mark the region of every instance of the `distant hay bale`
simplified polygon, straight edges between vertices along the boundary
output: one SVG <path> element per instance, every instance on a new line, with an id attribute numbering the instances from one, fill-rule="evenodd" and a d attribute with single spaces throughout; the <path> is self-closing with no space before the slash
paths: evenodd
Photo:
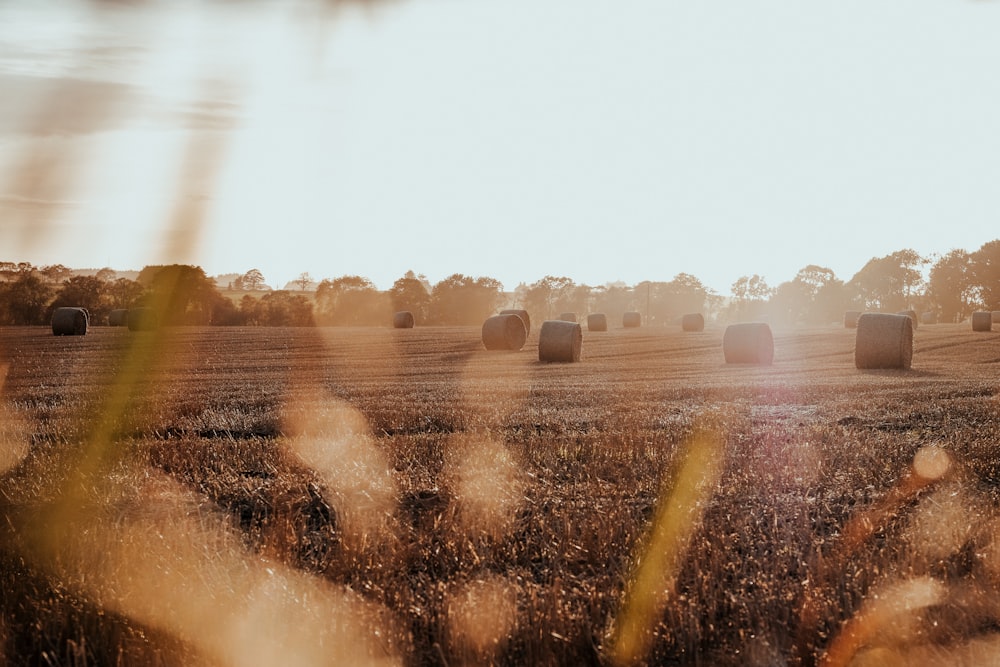
<path id="1" fill-rule="evenodd" d="M 774 348 L 772 331 L 767 323 L 759 322 L 750 322 L 730 325 L 725 329 L 723 340 L 724 359 L 726 363 L 739 363 L 763 365 L 769 365 L 773 363 Z"/>
<path id="2" fill-rule="evenodd" d="M 539 361 L 546 362 L 576 362 L 580 360 L 582 345 L 582 328 L 578 323 L 561 320 L 550 320 L 543 322 L 539 336 Z"/>
<path id="3" fill-rule="evenodd" d="M 399 329 L 406 329 L 414 327 L 414 317 L 411 311 L 399 311 L 394 314 L 393 319 L 393 327 Z"/>
<path id="4" fill-rule="evenodd" d="M 522 320 L 525 329 L 526 335 L 530 333 L 531 328 L 530 323 L 530 318 L 527 310 L 519 309 L 506 309 L 500 311 L 500 315 L 513 314 L 519 316 Z"/>
<path id="5" fill-rule="evenodd" d="M 557 319 L 561 321 L 573 322 L 577 322 L 577 317 L 575 312 L 564 312 L 559 315 Z"/>
<path id="6" fill-rule="evenodd" d="M 972 313 L 972 330 L 977 332 L 990 331 L 992 330 L 992 313 L 989 311 L 977 311 Z"/>
<path id="7" fill-rule="evenodd" d="M 700 332 L 704 330 L 704 316 L 700 313 L 684 314 L 681 323 L 682 330 L 686 332 Z"/>
<path id="8" fill-rule="evenodd" d="M 911 317 L 901 314 L 865 313 L 858 319 L 855 348 L 855 364 L 857 369 L 909 369 L 911 365 L 913 346 L 913 326 Z"/>
<path id="9" fill-rule="evenodd" d="M 844 317 L 844 328 L 856 328 L 858 320 L 862 313 L 861 311 L 846 311 Z"/>
<path id="10" fill-rule="evenodd" d="M 116 327 L 125 326 L 127 322 L 127 309 L 113 309 L 108 316 L 108 322 L 109 326 L 114 326 Z"/>
<path id="11" fill-rule="evenodd" d="M 527 336 L 524 322 L 518 314 L 501 314 L 488 318 L 484 323 L 482 329 L 482 338 L 484 346 L 488 350 L 519 351 L 523 346 Z"/>
<path id="12" fill-rule="evenodd" d="M 642 317 L 639 312 L 631 311 L 623 314 L 623 320 L 622 318 L 623 327 L 628 328 L 636 328 L 641 326 L 642 321 Z"/>
<path id="13" fill-rule="evenodd" d="M 931 324 L 937 324 L 937 313 L 932 311 L 928 311 L 921 314 L 920 319 L 922 324 L 926 325 Z"/>
<path id="14" fill-rule="evenodd" d="M 912 325 L 914 330 L 918 327 L 919 321 L 918 314 L 913 310 L 905 310 L 900 312 L 896 314 L 905 315 L 911 319 Z"/>
<path id="15" fill-rule="evenodd" d="M 129 310 L 126 318 L 127 326 L 130 331 L 148 331 L 157 329 L 159 325 L 159 319 L 156 313 L 153 309 L 146 307 L 134 308 Z"/>
<path id="16" fill-rule="evenodd" d="M 607 331 L 607 316 L 603 313 L 594 313 L 587 316 L 587 325 L 588 331 L 599 332 Z"/>
<path id="17" fill-rule="evenodd" d="M 76 307 L 59 307 L 54 310 L 51 320 L 52 331 L 54 335 L 86 335 L 89 322 L 88 312 L 85 309 Z"/>

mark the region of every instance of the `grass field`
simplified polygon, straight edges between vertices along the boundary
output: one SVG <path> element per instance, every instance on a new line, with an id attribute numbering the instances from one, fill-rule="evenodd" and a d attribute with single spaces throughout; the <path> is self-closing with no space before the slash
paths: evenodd
<path id="1" fill-rule="evenodd" d="M 853 366 L 854 331 L 837 327 L 776 331 L 773 366 L 725 365 L 719 328 L 697 333 L 648 328 L 585 333 L 580 364 L 540 364 L 536 328 L 518 353 L 486 352 L 478 328 L 168 328 L 152 334 L 97 327 L 83 337 L 54 337 L 47 328 L 0 329 L 0 362 L 6 365 L 0 414 L 0 637 L 6 664 L 408 664 L 655 664 L 670 665 L 997 664 L 1000 657 L 1000 541 L 997 484 L 1000 479 L 1000 333 L 975 333 L 966 324 L 923 326 L 915 332 L 912 370 L 859 371 Z"/>

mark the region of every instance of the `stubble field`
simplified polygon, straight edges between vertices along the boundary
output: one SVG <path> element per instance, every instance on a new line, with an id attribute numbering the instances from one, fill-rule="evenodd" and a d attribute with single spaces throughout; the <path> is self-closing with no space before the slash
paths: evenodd
<path id="1" fill-rule="evenodd" d="M 575 364 L 539 364 L 535 329 L 520 353 L 486 352 L 478 328 L 172 328 L 146 333 L 95 327 L 84 337 L 55 337 L 45 328 L 0 329 L 0 362 L 7 367 L 0 402 L 0 638 L 7 664 L 721 664 L 983 664 L 1000 661 L 1000 460 L 1000 333 L 974 333 L 967 324 L 922 326 L 915 332 L 912 370 L 859 371 L 853 364 L 854 331 L 837 327 L 776 331 L 773 366 L 725 365 L 720 328 L 687 334 L 674 327 L 584 332 L 583 359 Z"/>

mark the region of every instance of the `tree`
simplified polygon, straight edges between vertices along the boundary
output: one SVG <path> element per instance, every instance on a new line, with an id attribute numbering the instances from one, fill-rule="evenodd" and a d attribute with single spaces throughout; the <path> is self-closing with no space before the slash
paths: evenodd
<path id="1" fill-rule="evenodd" d="M 61 264 L 55 264 L 46 266 L 40 269 L 40 273 L 46 277 L 52 284 L 59 284 L 70 277 L 72 273 L 71 269 Z"/>
<path id="2" fill-rule="evenodd" d="M 34 271 L 24 271 L 17 274 L 16 278 L 10 282 L 0 283 L 0 321 L 7 324 L 24 325 L 45 324 L 46 307 L 52 297 L 52 288 Z"/>
<path id="3" fill-rule="evenodd" d="M 298 286 L 301 291 L 305 291 L 313 282 L 313 279 L 309 272 L 303 272 L 292 282 Z"/>
<path id="4" fill-rule="evenodd" d="M 118 278 L 107 286 L 107 292 L 109 296 L 111 309 L 127 309 L 136 305 L 144 294 L 145 288 L 137 281 L 126 278 Z"/>
<path id="5" fill-rule="evenodd" d="M 523 308 L 527 310 L 531 319 L 535 321 L 542 321 L 553 318 L 561 312 L 587 311 L 586 302 L 580 309 L 573 298 L 576 285 L 570 278 L 547 276 L 527 287 L 522 298 Z"/>
<path id="6" fill-rule="evenodd" d="M 432 290 L 429 308 L 429 318 L 432 323 L 462 325 L 479 324 L 494 313 L 504 301 L 503 287 L 500 282 L 492 278 L 484 277 L 474 278 L 460 274 L 454 274 L 434 285 Z"/>
<path id="7" fill-rule="evenodd" d="M 265 288 L 265 279 L 261 271 L 255 268 L 248 271 L 234 281 L 234 288 L 238 281 L 240 287 L 236 288 L 248 291 L 259 291 Z"/>
<path id="8" fill-rule="evenodd" d="M 972 254 L 970 271 L 972 280 L 978 293 L 980 304 L 987 310 L 1000 310 L 1000 240 L 995 240 L 986 243 Z"/>
<path id="9" fill-rule="evenodd" d="M 387 322 L 391 312 L 391 307 L 387 296 L 380 293 L 369 279 L 359 276 L 343 276 L 334 280 L 324 279 L 317 287 L 315 296 L 320 323 L 338 326 L 351 326 L 374 325 Z"/>
<path id="10" fill-rule="evenodd" d="M 207 277 L 203 270 L 196 266 L 175 264 L 166 266 L 147 266 L 141 270 L 137 280 L 141 284 L 148 285 L 148 291 L 144 298 L 145 303 L 159 313 L 161 322 L 165 324 L 212 324 L 214 315 L 222 312 L 232 305 L 218 290 L 214 281 Z"/>
<path id="11" fill-rule="evenodd" d="M 895 312 L 909 308 L 912 300 L 923 280 L 919 267 L 928 261 L 913 250 L 905 249 L 880 258 L 872 258 L 851 280 L 849 285 L 857 291 L 862 302 L 863 309 L 891 311 Z"/>
<path id="12" fill-rule="evenodd" d="M 410 270 L 403 277 L 395 281 L 389 292 L 389 297 L 394 312 L 409 311 L 413 314 L 416 323 L 421 324 L 426 321 L 430 302 L 430 294 L 424 282 Z"/>
<path id="13" fill-rule="evenodd" d="M 831 269 L 815 265 L 808 265 L 799 271 L 793 280 L 779 285 L 772 294 L 768 309 L 774 318 L 789 324 L 803 323 L 810 324 L 821 324 L 837 321 L 848 308 L 850 302 L 848 294 L 843 282 L 839 280 Z"/>
<path id="14" fill-rule="evenodd" d="M 592 290 L 591 300 L 592 304 L 592 311 L 603 313 L 612 321 L 620 321 L 624 313 L 636 309 L 636 299 L 634 291 L 624 283 L 620 282 L 607 283 Z"/>
<path id="15" fill-rule="evenodd" d="M 751 276 L 741 276 L 732 284 L 731 289 L 737 319 L 760 317 L 763 312 L 765 303 L 773 291 L 762 276 L 755 274 Z"/>
<path id="16" fill-rule="evenodd" d="M 931 307 L 937 310 L 939 320 L 943 322 L 953 322 L 961 320 L 973 311 L 979 290 L 974 282 L 972 256 L 964 250 L 954 249 L 943 256 L 930 268 L 927 286 L 927 294 Z"/>
<path id="17" fill-rule="evenodd" d="M 258 323 L 265 326 L 315 326 L 313 304 L 306 296 L 283 290 L 276 290 L 263 295 L 259 302 Z"/>
<path id="18" fill-rule="evenodd" d="M 106 317 L 111 308 L 111 296 L 109 292 L 109 285 L 95 276 L 87 276 L 77 275 L 66 280 L 57 292 L 54 300 L 49 308 L 50 314 L 55 308 L 65 306 L 87 308 L 92 321 L 100 321 Z"/>

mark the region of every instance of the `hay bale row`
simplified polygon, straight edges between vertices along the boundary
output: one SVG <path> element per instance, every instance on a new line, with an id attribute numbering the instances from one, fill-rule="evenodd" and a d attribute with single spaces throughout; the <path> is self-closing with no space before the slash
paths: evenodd
<path id="1" fill-rule="evenodd" d="M 624 328 L 637 328 L 641 326 L 642 322 L 642 315 L 638 312 L 631 311 L 623 314 L 622 324 Z"/>
<path id="2" fill-rule="evenodd" d="M 157 314 L 153 309 L 145 307 L 129 309 L 126 318 L 127 326 L 130 331 L 149 331 L 157 329 L 159 325 L 159 319 Z"/>
<path id="3" fill-rule="evenodd" d="M 603 313 L 595 313 L 587 315 L 587 325 L 588 331 L 597 332 L 603 332 L 607 331 L 607 316 Z"/>
<path id="4" fill-rule="evenodd" d="M 411 311 L 398 311 L 393 316 L 393 327 L 397 329 L 406 329 L 413 328 L 415 320 Z"/>
<path id="5" fill-rule="evenodd" d="M 86 309 L 77 307 L 59 307 L 54 310 L 51 319 L 51 324 L 53 335 L 86 335 L 89 323 L 89 315 Z"/>
<path id="6" fill-rule="evenodd" d="M 704 330 L 705 322 L 702 313 L 684 314 L 681 323 L 682 331 L 689 332 L 700 332 Z"/>
<path id="7" fill-rule="evenodd" d="M 726 363 L 739 363 L 763 365 L 770 365 L 773 361 L 774 349 L 772 332 L 768 324 L 757 322 L 735 324 L 728 326 L 724 332 L 723 343 L 724 358 Z"/>
<path id="8" fill-rule="evenodd" d="M 538 359 L 542 362 L 579 362 L 582 349 L 582 329 L 579 323 L 562 320 L 548 320 L 542 323 L 539 336 Z"/>
<path id="9" fill-rule="evenodd" d="M 526 335 L 530 334 L 531 328 L 530 318 L 527 310 L 521 309 L 506 309 L 500 311 L 500 315 L 514 314 L 521 318 L 525 329 Z"/>
<path id="10" fill-rule="evenodd" d="M 523 347 L 527 337 L 526 327 L 521 317 L 516 314 L 508 313 L 489 317 L 482 326 L 482 340 L 486 350 L 517 351 Z"/>
<path id="11" fill-rule="evenodd" d="M 853 329 L 857 327 L 858 320 L 862 313 L 863 312 L 853 310 L 851 311 L 846 311 L 844 317 L 844 327 Z"/>
<path id="12" fill-rule="evenodd" d="M 913 319 L 904 314 L 864 313 L 858 320 L 855 348 L 855 364 L 858 369 L 909 369 L 911 365 L 913 346 Z"/>
<path id="13" fill-rule="evenodd" d="M 972 313 L 972 330 L 976 332 L 991 331 L 992 329 L 992 313 L 989 311 L 978 311 Z"/>

